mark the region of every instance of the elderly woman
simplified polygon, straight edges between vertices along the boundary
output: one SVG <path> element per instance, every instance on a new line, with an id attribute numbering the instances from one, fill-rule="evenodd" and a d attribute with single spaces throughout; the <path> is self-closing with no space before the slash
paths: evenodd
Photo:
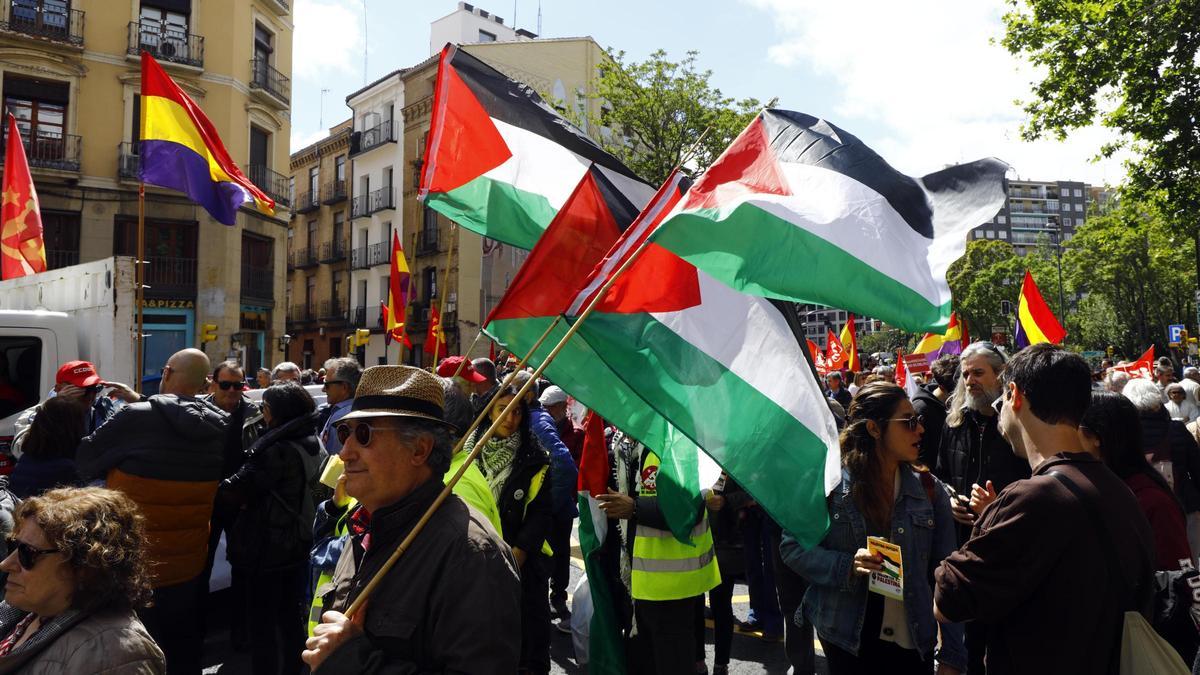
<path id="1" fill-rule="evenodd" d="M 146 674 L 166 673 L 164 656 L 134 612 L 147 605 L 152 595 L 145 556 L 145 523 L 134 502 L 120 492 L 99 488 L 62 488 L 26 500 L 15 510 L 16 530 L 9 542 L 10 553 L 0 564 L 0 569 L 8 574 L 5 602 L 0 603 L 0 673 L 88 674 L 95 673 Z"/>
<path id="2" fill-rule="evenodd" d="M 1165 407 L 1171 419 L 1180 421 L 1186 424 L 1194 421 L 1200 417 L 1200 408 L 1191 400 L 1183 386 L 1178 383 L 1171 383 L 1165 387 L 1164 392 L 1166 396 Z"/>

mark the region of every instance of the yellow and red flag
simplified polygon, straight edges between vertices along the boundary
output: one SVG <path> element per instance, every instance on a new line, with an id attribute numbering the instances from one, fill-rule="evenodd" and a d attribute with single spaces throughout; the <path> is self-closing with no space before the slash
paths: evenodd
<path id="1" fill-rule="evenodd" d="M 400 322 L 395 328 L 388 328 L 384 330 L 385 347 L 390 344 L 390 341 L 395 340 L 402 342 L 405 347 L 411 349 L 413 345 L 405 330 L 404 323 Z M 383 324 L 388 327 L 391 322 L 391 314 L 386 302 L 381 302 L 381 315 L 383 318 Z"/>
<path id="2" fill-rule="evenodd" d="M 47 267 L 39 205 L 15 117 L 10 112 L 7 116 L 7 143 L 2 188 L 2 206 L 0 210 L 0 278 L 8 279 L 46 271 Z"/>
<path id="3" fill-rule="evenodd" d="M 857 351 L 856 335 L 855 330 L 855 318 L 853 313 L 849 313 L 845 324 L 840 335 L 840 341 L 846 356 L 845 365 L 846 369 L 852 372 L 858 372 L 861 368 L 860 362 Z"/>
<path id="4" fill-rule="evenodd" d="M 424 352 L 429 354 L 434 355 L 435 360 L 440 360 L 448 355 L 445 336 L 441 323 L 441 316 L 438 308 L 435 306 L 430 308 L 430 319 L 429 326 L 425 342 L 423 348 Z"/>
<path id="5" fill-rule="evenodd" d="M 1061 344 L 1067 333 L 1043 299 L 1030 272 L 1026 270 L 1020 293 L 1017 312 L 1017 322 L 1014 339 L 1017 347 L 1022 348 L 1029 345 L 1044 342 Z"/>
<path id="6" fill-rule="evenodd" d="M 406 262 L 398 231 L 394 231 L 392 244 L 391 261 L 389 272 L 389 290 L 387 302 L 385 306 L 385 334 L 388 338 L 400 341 L 405 341 L 406 346 L 412 346 L 407 342 L 404 329 L 408 300 L 408 293 L 410 286 L 410 272 Z"/>

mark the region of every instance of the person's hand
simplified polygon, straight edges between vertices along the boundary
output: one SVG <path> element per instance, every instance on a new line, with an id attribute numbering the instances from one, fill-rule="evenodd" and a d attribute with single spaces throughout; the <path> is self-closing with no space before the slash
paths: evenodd
<path id="1" fill-rule="evenodd" d="M 77 401 L 83 398 L 86 393 L 85 389 L 69 384 L 63 384 L 56 394 L 56 396 L 64 399 Z"/>
<path id="2" fill-rule="evenodd" d="M 119 382 L 111 382 L 105 381 L 100 383 L 105 387 L 112 389 L 108 394 L 110 398 L 117 398 L 127 403 L 137 403 L 141 397 L 128 386 Z"/>
<path id="3" fill-rule="evenodd" d="M 314 627 L 313 636 L 306 641 L 306 648 L 301 655 L 302 659 L 315 673 L 325 660 L 344 644 L 363 632 L 363 624 L 366 612 L 359 610 L 352 619 L 338 611 L 326 611 L 321 618 L 321 623 Z"/>
<path id="4" fill-rule="evenodd" d="M 869 574 L 874 571 L 882 571 L 882 556 L 870 553 L 867 548 L 861 548 L 855 553 L 853 561 L 853 573 L 857 575 L 864 576 Z"/>
<path id="5" fill-rule="evenodd" d="M 519 568 L 523 568 L 528 556 L 526 552 L 522 549 L 514 547 L 512 550 L 515 559 L 516 559 Z"/>
<path id="6" fill-rule="evenodd" d="M 349 503 L 350 498 L 346 491 L 347 474 L 343 473 L 336 482 L 332 499 L 334 505 L 340 509 L 345 507 Z"/>
<path id="7" fill-rule="evenodd" d="M 726 500 L 724 496 L 718 493 L 713 492 L 709 492 L 705 499 L 706 508 L 714 512 L 722 510 L 726 504 Z"/>
<path id="8" fill-rule="evenodd" d="M 994 488 L 992 481 L 988 480 L 984 488 L 974 483 L 969 504 L 972 511 L 976 514 L 981 515 L 984 509 L 997 499 L 997 494 Z"/>
<path id="9" fill-rule="evenodd" d="M 607 493 L 596 497 L 599 502 L 599 508 L 603 511 L 609 519 L 629 519 L 634 515 L 635 509 L 635 503 L 633 498 L 627 495 L 621 493 L 615 492 L 610 489 Z"/>
<path id="10" fill-rule="evenodd" d="M 970 509 L 969 501 L 960 495 L 956 494 L 951 500 L 951 508 L 952 516 L 956 522 L 962 525 L 969 526 L 973 526 L 975 521 L 975 514 Z"/>
<path id="11" fill-rule="evenodd" d="M 936 675 L 960 675 L 961 671 L 955 667 L 939 662 L 936 671 Z"/>

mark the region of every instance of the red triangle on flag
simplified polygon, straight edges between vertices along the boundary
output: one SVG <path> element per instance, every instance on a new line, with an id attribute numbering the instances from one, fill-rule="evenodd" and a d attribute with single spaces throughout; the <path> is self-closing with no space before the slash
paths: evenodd
<path id="1" fill-rule="evenodd" d="M 744 194 L 768 193 L 779 195 L 791 195 L 787 181 L 781 174 L 770 145 L 761 115 L 755 119 L 706 171 L 687 194 L 684 209 L 715 208 L 720 204 L 729 202 Z"/>

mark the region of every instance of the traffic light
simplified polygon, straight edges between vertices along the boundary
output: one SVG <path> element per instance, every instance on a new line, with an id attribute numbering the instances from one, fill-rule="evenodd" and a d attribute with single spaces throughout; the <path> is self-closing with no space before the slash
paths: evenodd
<path id="1" fill-rule="evenodd" d="M 1113 356 L 1114 352 L 1114 346 L 1110 345 L 1106 348 L 1106 352 L 1107 356 L 1111 358 Z"/>
<path id="2" fill-rule="evenodd" d="M 353 346 L 357 347 L 366 346 L 370 340 L 370 329 L 357 329 L 354 335 Z"/>
<path id="3" fill-rule="evenodd" d="M 203 344 L 216 341 L 217 337 L 217 332 L 218 326 L 214 323 L 205 323 L 201 325 L 200 339 L 200 343 Z"/>

